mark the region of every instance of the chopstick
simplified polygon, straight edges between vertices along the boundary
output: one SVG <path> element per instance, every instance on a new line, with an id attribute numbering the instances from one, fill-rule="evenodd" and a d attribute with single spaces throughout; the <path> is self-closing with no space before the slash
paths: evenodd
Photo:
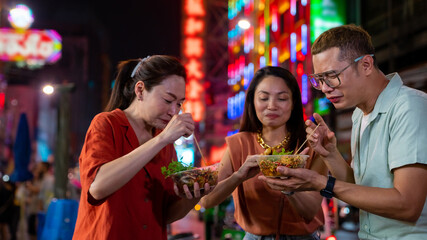
<path id="1" fill-rule="evenodd" d="M 193 132 L 192 136 L 193 134 L 193 138 L 196 145 L 198 149 L 201 156 L 203 162 L 205 166 L 209 166 L 208 165 L 204 157 L 200 147 L 197 139 L 195 134 Z M 184 112 L 184 108 L 182 104 L 181 110 L 182 108 L 182 112 Z"/>
<path id="2" fill-rule="evenodd" d="M 294 154 L 295 155 L 297 155 L 299 151 L 304 145 L 306 143 L 308 139 L 309 138 L 311 137 L 319 126 L 320 125 L 317 125 L 314 130 L 310 134 L 302 144 L 297 150 Z"/>
<path id="3" fill-rule="evenodd" d="M 193 134 L 194 141 L 201 155 L 202 161 L 204 162 L 205 166 L 209 166 L 208 165 L 205 159 L 201 150 L 197 139 L 194 133 Z"/>

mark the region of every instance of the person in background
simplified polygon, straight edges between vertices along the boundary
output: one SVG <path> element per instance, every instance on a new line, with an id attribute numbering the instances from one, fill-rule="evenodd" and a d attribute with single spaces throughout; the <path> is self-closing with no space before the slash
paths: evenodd
<path id="1" fill-rule="evenodd" d="M 17 217 L 19 220 L 19 208 L 16 212 L 15 198 L 16 184 L 9 181 L 4 181 L 3 178 L 0 178 L 0 239 L 16 239 L 17 223 L 14 227 L 14 221 Z"/>
<path id="2" fill-rule="evenodd" d="M 41 172 L 42 176 L 40 184 L 39 199 L 40 204 L 39 208 L 42 212 L 46 213 L 50 204 L 50 203 L 54 196 L 54 187 L 55 181 L 51 162 L 40 162 L 39 165 L 40 163 Z"/>
<path id="3" fill-rule="evenodd" d="M 319 127 L 309 139 L 310 144 L 322 158 L 333 176 L 326 177 L 307 169 L 291 169 L 279 167 L 279 172 L 291 178 L 279 180 L 262 178 L 266 182 L 283 186 L 289 191 L 316 191 L 328 198 L 335 197 L 360 209 L 360 229 L 358 234 L 360 239 L 397 239 L 402 240 L 427 239 L 427 123 L 427 94 L 417 90 L 404 86 L 398 72 L 386 75 L 378 68 L 370 35 L 360 27 L 353 25 L 345 25 L 325 31 L 317 38 L 312 47 L 314 74 L 309 77 L 314 88 L 322 91 L 337 109 L 342 109 L 355 107 L 352 118 L 353 123 L 351 140 L 352 160 L 349 166 L 338 151 L 336 137 L 317 113 L 313 115 Z M 312 121 L 307 121 L 307 135 L 311 134 L 316 126 Z"/>
<path id="4" fill-rule="evenodd" d="M 258 164 L 254 158 L 248 158 L 249 155 L 261 154 L 266 151 L 283 152 L 296 151 L 305 140 L 305 130 L 301 97 L 298 84 L 294 76 L 285 68 L 268 66 L 257 71 L 248 88 L 239 133 L 226 138 L 227 149 L 221 161 L 218 179 L 219 183 L 210 194 L 202 198 L 201 204 L 207 209 L 219 204 L 232 194 L 235 206 L 235 216 L 237 223 L 246 231 L 245 240 L 266 239 L 313 239 L 320 239 L 318 229 L 324 222 L 323 213 L 321 207 L 322 197 L 315 192 L 304 192 L 296 193 L 280 191 L 285 189 L 274 185 L 268 185 L 254 176 L 260 175 Z M 326 175 L 326 166 L 312 155 L 305 166 L 322 175 Z M 308 147 L 302 153 L 308 153 Z"/>
<path id="5" fill-rule="evenodd" d="M 26 187 L 25 196 L 26 209 L 27 227 L 27 231 L 30 239 L 37 239 L 37 214 L 41 209 L 42 203 L 40 200 L 39 196 L 41 185 L 44 175 L 46 171 L 44 167 L 42 162 L 37 162 L 34 166 L 32 171 L 34 178 L 28 181 L 27 180 L 25 187 Z"/>
<path id="6" fill-rule="evenodd" d="M 95 116 L 88 130 L 79 160 L 82 191 L 75 230 L 73 239 L 167 239 L 166 225 L 183 217 L 197 204 L 202 195 L 200 188 L 204 186 L 204 194 L 210 193 L 210 185 L 200 186 L 195 183 L 193 195 L 185 184 L 185 197 L 178 197 L 177 189 L 170 178 L 165 178 L 161 172 L 161 168 L 177 158 L 173 143 L 182 136 L 188 137 L 194 130 L 194 122 L 190 113 L 178 114 L 185 99 L 185 68 L 176 58 L 164 55 L 155 55 L 144 59 L 123 61 L 118 66 L 118 75 L 106 111 Z"/>

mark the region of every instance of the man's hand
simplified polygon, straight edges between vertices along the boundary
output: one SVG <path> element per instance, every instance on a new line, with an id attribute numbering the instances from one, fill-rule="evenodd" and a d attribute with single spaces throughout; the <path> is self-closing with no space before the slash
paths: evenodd
<path id="1" fill-rule="evenodd" d="M 315 150 L 314 151 L 324 157 L 328 156 L 330 152 L 334 151 L 336 147 L 336 138 L 334 132 L 330 131 L 330 130 L 320 115 L 314 112 L 313 116 L 318 124 L 317 130 L 311 136 L 311 134 L 316 127 L 316 124 L 309 120 L 308 119 L 305 123 L 307 127 L 306 129 L 307 137 L 311 147 Z"/>
<path id="2" fill-rule="evenodd" d="M 268 178 L 262 175 L 257 178 L 266 182 L 270 188 L 274 190 L 287 191 L 287 192 L 294 191 L 296 192 L 301 191 L 320 191 L 321 187 L 326 184 L 326 177 L 323 176 L 312 170 L 301 168 L 293 169 L 281 166 L 276 169 L 283 177 L 279 178 Z"/>

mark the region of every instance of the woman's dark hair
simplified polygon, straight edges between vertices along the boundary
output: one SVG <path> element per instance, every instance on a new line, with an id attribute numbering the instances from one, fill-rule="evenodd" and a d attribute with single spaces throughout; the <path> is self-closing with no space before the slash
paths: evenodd
<path id="1" fill-rule="evenodd" d="M 257 132 L 262 130 L 262 124 L 257 116 L 254 104 L 255 92 L 256 88 L 263 79 L 269 76 L 274 76 L 282 79 L 292 92 L 292 98 L 293 108 L 289 119 L 286 124 L 286 129 L 291 135 L 289 149 L 296 149 L 298 142 L 301 144 L 305 140 L 306 136 L 303 114 L 303 108 L 299 86 L 294 76 L 287 70 L 281 67 L 268 66 L 258 70 L 255 74 L 246 93 L 246 97 L 245 101 L 244 110 L 241 122 L 240 132 Z"/>
<path id="2" fill-rule="evenodd" d="M 104 111 L 111 111 L 117 108 L 123 110 L 129 107 L 136 96 L 134 90 L 135 84 L 139 81 L 143 81 L 147 91 L 150 91 L 154 87 L 161 84 L 164 79 L 169 76 L 174 75 L 180 76 L 186 79 L 186 72 L 184 67 L 178 59 L 174 57 L 165 55 L 153 55 L 155 56 L 150 56 L 143 59 L 133 59 L 120 62 L 117 67 L 117 75 L 109 101 Z"/>

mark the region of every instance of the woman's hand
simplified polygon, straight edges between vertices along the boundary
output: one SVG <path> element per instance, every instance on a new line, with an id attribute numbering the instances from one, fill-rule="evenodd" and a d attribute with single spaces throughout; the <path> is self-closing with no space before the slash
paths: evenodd
<path id="1" fill-rule="evenodd" d="M 194 123 L 194 121 L 191 114 L 189 113 L 184 113 L 180 114 L 174 115 L 165 128 L 162 132 L 161 135 L 170 143 L 172 143 L 182 136 L 186 137 L 190 136 L 193 132 L 195 128 Z"/>
<path id="2" fill-rule="evenodd" d="M 198 182 L 195 182 L 193 186 L 195 191 L 191 192 L 188 186 L 186 185 L 183 186 L 184 193 L 180 193 L 176 183 L 174 184 L 174 188 L 175 194 L 183 198 L 191 199 L 200 198 L 210 193 L 214 188 L 214 186 L 211 186 L 207 183 L 205 183 L 204 187 L 202 190 L 199 186 Z"/>
<path id="3" fill-rule="evenodd" d="M 256 160 L 256 158 L 252 158 L 249 156 L 248 156 L 243 164 L 238 170 L 235 174 L 237 174 L 242 181 L 244 181 L 251 178 L 255 176 L 259 173 L 260 170 L 258 164 Z"/>
<path id="4" fill-rule="evenodd" d="M 328 127 L 320 115 L 314 112 L 313 116 L 318 124 L 319 125 L 316 131 L 312 134 L 311 134 L 315 128 L 316 124 L 309 120 L 305 121 L 307 128 L 306 127 L 307 138 L 311 146 L 314 150 L 314 151 L 324 157 L 328 156 L 331 152 L 335 150 L 336 146 L 336 138 L 334 132 L 330 131 Z"/>

